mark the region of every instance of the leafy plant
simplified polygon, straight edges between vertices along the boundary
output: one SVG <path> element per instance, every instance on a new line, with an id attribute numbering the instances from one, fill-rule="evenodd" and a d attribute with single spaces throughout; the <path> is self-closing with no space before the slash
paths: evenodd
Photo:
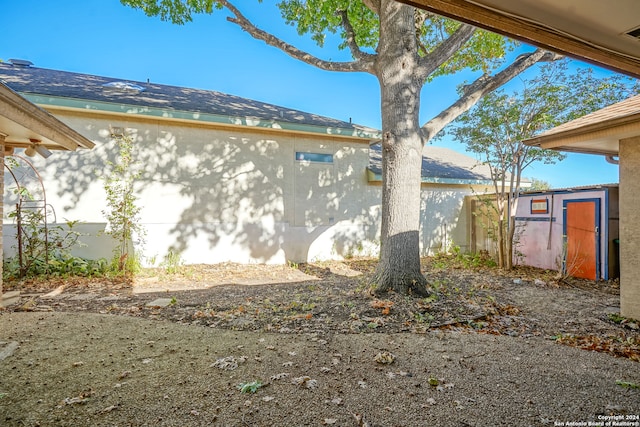
<path id="1" fill-rule="evenodd" d="M 617 380 L 616 383 L 618 385 L 625 388 L 638 389 L 640 389 L 640 384 L 636 383 Z"/>
<path id="2" fill-rule="evenodd" d="M 264 386 L 263 385 L 260 380 L 253 380 L 255 381 L 244 383 L 242 383 L 238 385 L 238 389 L 239 389 L 241 393 L 256 393 L 258 389 L 259 389 Z"/>
<path id="3" fill-rule="evenodd" d="M 611 321 L 617 324 L 620 324 L 626 320 L 628 319 L 616 313 L 609 313 L 607 316 Z"/>
<path id="4" fill-rule="evenodd" d="M 436 269 L 459 268 L 464 268 L 466 269 L 487 267 L 492 268 L 497 266 L 496 262 L 489 255 L 485 250 L 478 253 L 468 253 L 462 252 L 459 246 L 453 245 L 447 251 L 439 252 L 433 257 L 432 266 Z"/>
<path id="5" fill-rule="evenodd" d="M 108 207 L 103 212 L 107 219 L 108 225 L 108 234 L 118 242 L 114 252 L 112 266 L 116 272 L 123 274 L 131 274 L 136 273 L 140 270 L 141 264 L 139 257 L 134 253 L 133 238 L 138 239 L 138 243 L 144 243 L 145 228 L 140 223 L 140 208 L 137 204 L 137 197 L 134 191 L 135 182 L 139 178 L 141 173 L 135 170 L 135 163 L 133 159 L 133 139 L 127 135 L 119 134 L 114 136 L 118 150 L 116 162 L 107 161 L 107 165 L 110 169 L 109 173 L 103 177 Z"/>
<path id="6" fill-rule="evenodd" d="M 181 254 L 173 251 L 169 251 L 164 257 L 163 261 L 161 265 L 165 270 L 166 273 L 171 274 L 175 274 L 180 272 L 183 262 Z"/>
<path id="7" fill-rule="evenodd" d="M 76 220 L 66 220 L 64 224 L 47 225 L 47 207 L 39 208 L 25 208 L 20 202 L 13 211 L 7 215 L 16 222 L 17 230 L 17 241 L 15 245 L 16 255 L 5 262 L 3 273 L 4 277 L 30 277 L 49 274 L 67 274 L 94 275 L 99 268 L 89 268 L 89 261 L 84 259 L 72 256 L 70 252 L 73 247 L 80 247 L 84 245 L 79 240 L 84 234 L 77 231 L 75 227 L 80 223 Z M 21 200 L 31 201 L 33 198 L 26 188 L 22 187 L 15 192 L 20 194 Z"/>

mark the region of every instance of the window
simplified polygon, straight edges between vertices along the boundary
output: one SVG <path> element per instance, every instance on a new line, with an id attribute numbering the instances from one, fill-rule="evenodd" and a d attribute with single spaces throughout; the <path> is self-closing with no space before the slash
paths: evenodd
<path id="1" fill-rule="evenodd" d="M 549 213 L 548 203 L 548 199 L 532 199 L 531 202 L 531 208 L 530 210 L 531 214 L 545 214 Z"/>
<path id="2" fill-rule="evenodd" d="M 333 155 L 331 154 L 316 153 L 302 152 L 296 152 L 296 161 L 306 161 L 322 163 L 333 163 Z"/>

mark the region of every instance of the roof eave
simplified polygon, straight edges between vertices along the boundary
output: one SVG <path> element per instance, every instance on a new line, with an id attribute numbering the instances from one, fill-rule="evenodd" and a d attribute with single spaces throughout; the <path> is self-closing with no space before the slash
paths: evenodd
<path id="1" fill-rule="evenodd" d="M 87 112 L 93 111 L 108 114 L 135 115 L 147 118 L 217 124 L 224 126 L 243 126 L 274 131 L 298 132 L 310 134 L 320 134 L 335 137 L 342 137 L 363 139 L 368 141 L 372 139 L 380 138 L 380 132 L 364 128 L 355 127 L 351 129 L 344 128 L 295 123 L 238 116 L 229 116 L 191 111 L 186 111 L 163 108 L 81 99 L 28 93 L 24 93 L 25 98 L 36 104 L 49 109 L 60 109 Z"/>
<path id="2" fill-rule="evenodd" d="M 640 113 L 626 115 L 626 116 L 589 124 L 564 131 L 543 134 L 523 141 L 523 143 L 529 146 L 534 146 L 545 149 L 549 149 L 590 154 L 607 155 L 618 155 L 617 150 L 606 149 L 602 146 L 595 146 L 590 148 L 584 146 L 587 142 L 603 139 L 618 140 L 625 135 L 629 135 L 640 134 Z"/>
<path id="3" fill-rule="evenodd" d="M 400 0 L 401 2 L 442 15 L 463 22 L 552 51 L 637 78 L 640 78 L 640 59 L 627 55 L 622 52 L 614 51 L 590 44 L 543 25 L 537 25 L 524 19 L 509 15 L 499 10 L 493 10 L 468 0 Z"/>
<path id="4" fill-rule="evenodd" d="M 63 123 L 48 112 L 34 104 L 4 84 L 0 83 L 0 115 L 11 121 L 52 142 L 51 144 L 47 144 L 47 148 L 53 149 L 74 151 L 79 147 L 90 149 L 94 147 L 94 143 Z M 23 142 L 8 139 L 6 142 L 7 147 L 23 145 Z M 28 142 L 24 141 L 24 146 Z"/>

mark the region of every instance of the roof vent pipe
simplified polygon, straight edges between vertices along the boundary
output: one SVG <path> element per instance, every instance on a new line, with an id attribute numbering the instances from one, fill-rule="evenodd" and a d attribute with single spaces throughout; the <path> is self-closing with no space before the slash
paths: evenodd
<path id="1" fill-rule="evenodd" d="M 29 67 L 33 65 L 34 64 L 30 61 L 21 59 L 9 59 L 9 61 L 12 65 L 17 66 Z"/>
<path id="2" fill-rule="evenodd" d="M 604 157 L 606 158 L 605 159 L 608 163 L 616 165 L 619 165 L 619 158 L 618 156 L 608 155 Z"/>

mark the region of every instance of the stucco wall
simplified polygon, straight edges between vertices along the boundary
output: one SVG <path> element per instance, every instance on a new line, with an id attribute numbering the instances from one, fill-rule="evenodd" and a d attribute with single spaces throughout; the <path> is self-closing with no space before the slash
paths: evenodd
<path id="1" fill-rule="evenodd" d="M 640 137 L 620 140 L 619 150 L 620 168 L 620 234 L 621 238 L 620 247 L 620 287 L 621 315 L 632 318 L 640 319 L 640 212 L 640 179 Z"/>
<path id="2" fill-rule="evenodd" d="M 59 221 L 63 218 L 83 221 L 80 230 L 90 235 L 83 239 L 88 246 L 75 251 L 76 255 L 89 258 L 110 257 L 113 244 L 109 237 L 99 234 L 105 230 L 105 194 L 100 176 L 104 172 L 106 163 L 115 159 L 116 148 L 109 129 L 122 128 L 135 139 L 135 155 L 142 173 L 137 185 L 142 223 L 147 231 L 145 244 L 139 247 L 146 262 L 159 261 L 171 251 L 179 253 L 186 263 L 212 263 L 228 261 L 247 263 L 279 263 L 317 260 L 355 255 L 376 255 L 379 246 L 380 186 L 367 182 L 368 141 L 278 133 L 255 132 L 249 129 L 224 129 L 164 121 L 127 121 L 66 112 L 58 117 L 97 143 L 95 149 L 81 154 L 57 152 L 46 160 L 36 157 L 32 159 L 45 181 L 48 203 L 54 207 Z M 423 187 L 422 253 L 428 254 L 451 242 L 465 246 L 466 232 L 465 217 L 460 215 L 464 195 L 472 193 L 469 186 Z M 333 155 L 333 163 L 296 161 L 296 152 L 327 154 Z M 14 228 L 5 219 L 6 245 L 13 246 Z"/>
<path id="3" fill-rule="evenodd" d="M 0 132 L 0 168 L 3 171 L 0 171 L 0 194 L 4 194 L 4 161 L 5 139 L 5 135 Z M 3 231 L 4 230 L 0 229 L 0 253 L 4 253 L 3 236 Z M 2 263 L 0 263 L 0 297 L 2 294 L 2 279 L 3 267 Z M 0 216 L 4 217 L 4 203 L 0 203 Z"/>

